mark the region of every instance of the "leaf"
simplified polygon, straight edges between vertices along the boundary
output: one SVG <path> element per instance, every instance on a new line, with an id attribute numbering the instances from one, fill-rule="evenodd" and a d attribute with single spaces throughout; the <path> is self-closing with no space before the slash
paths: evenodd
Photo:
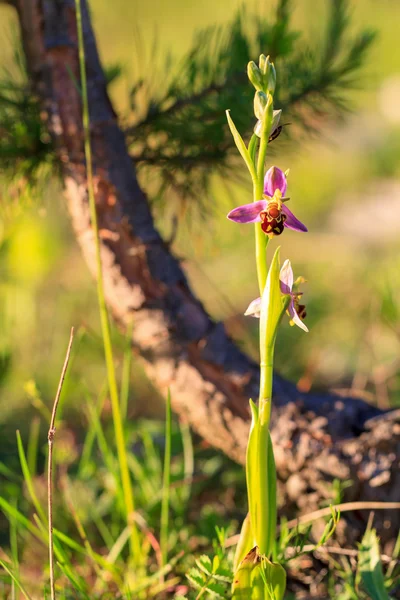
<path id="1" fill-rule="evenodd" d="M 274 347 L 278 326 L 286 307 L 282 303 L 282 297 L 279 278 L 280 274 L 280 247 L 277 247 L 271 262 L 264 291 L 261 300 L 260 323 L 260 347 L 261 363 L 269 364 L 270 354 Z"/>
<path id="2" fill-rule="evenodd" d="M 358 572 L 361 577 L 362 582 L 369 596 L 373 600 L 391 600 L 385 588 L 385 583 L 380 556 L 379 543 L 375 529 L 370 529 L 365 532 L 359 548 L 358 559 Z"/>
<path id="3" fill-rule="evenodd" d="M 256 503 L 257 483 L 257 466 L 258 430 L 258 409 L 254 402 L 250 399 L 250 406 L 252 417 L 246 455 L 246 474 L 248 495 L 249 513 L 249 517 L 251 532 L 247 535 L 251 535 L 252 540 L 255 540 L 255 533 L 257 530 L 257 507 Z M 250 548 L 246 550 L 249 552 Z M 241 560 L 244 559 L 242 555 Z"/>
<path id="4" fill-rule="evenodd" d="M 239 539 L 236 549 L 234 559 L 233 568 L 235 572 L 238 568 L 241 562 L 245 557 L 254 545 L 253 541 L 253 537 L 250 522 L 250 517 L 248 512 L 243 522 Z"/>
<path id="5" fill-rule="evenodd" d="M 272 441 L 269 431 L 268 434 L 268 468 L 267 466 L 269 495 L 270 498 L 276 498 L 277 494 L 277 478 L 273 447 Z M 277 518 L 277 510 L 276 501 L 269 503 L 268 511 L 269 529 L 270 538 L 269 542 L 269 546 L 271 553 L 275 544 Z"/>
<path id="6" fill-rule="evenodd" d="M 254 133 L 251 138 L 250 141 L 248 148 L 249 155 L 254 165 L 255 167 L 256 165 L 256 153 L 258 145 L 259 139 L 259 137 Z"/>
<path id="7" fill-rule="evenodd" d="M 218 572 L 214 573 L 212 576 L 214 580 L 219 581 L 225 583 L 231 583 L 232 581 L 232 573 L 227 569 L 219 568 Z"/>
<path id="8" fill-rule="evenodd" d="M 22 441 L 19 430 L 18 429 L 16 433 L 17 437 L 17 443 L 19 456 L 21 467 L 26 485 L 32 502 L 43 524 L 47 523 L 47 518 L 38 498 L 35 490 L 34 485 L 26 457 Z"/>
<path id="9" fill-rule="evenodd" d="M 26 600 L 32 600 L 28 593 L 25 589 L 22 584 L 18 578 L 8 567 L 4 562 L 0 560 L 0 566 L 8 573 L 12 580 L 20 590 Z"/>
<path id="10" fill-rule="evenodd" d="M 215 581 L 213 581 L 208 583 L 205 589 L 208 591 L 211 596 L 220 599 L 225 600 L 226 598 L 226 590 L 224 586 L 219 583 Z"/>
<path id="11" fill-rule="evenodd" d="M 211 575 L 213 571 L 211 560 L 207 555 L 203 555 L 199 558 L 195 560 L 196 564 L 200 570 L 201 570 L 207 575 Z"/>
<path id="12" fill-rule="evenodd" d="M 234 580 L 232 588 L 232 600 L 249 600 L 253 599 L 262 600 L 283 600 L 286 586 L 286 575 L 285 571 L 281 565 L 271 562 L 265 557 L 260 555 L 258 548 L 254 547 L 246 556 L 234 576 Z"/>
<path id="13" fill-rule="evenodd" d="M 189 571 L 186 575 L 186 576 L 192 584 L 192 585 L 198 589 L 203 587 L 204 583 L 205 583 L 205 579 L 202 573 L 198 571 L 199 570 L 193 567 Z"/>
<path id="14" fill-rule="evenodd" d="M 254 183 L 256 183 L 257 179 L 256 169 L 255 168 L 254 163 L 247 148 L 232 119 L 230 116 L 230 111 L 226 109 L 226 114 L 228 122 L 229 127 L 235 142 L 237 148 L 247 166 L 251 176 Z"/>

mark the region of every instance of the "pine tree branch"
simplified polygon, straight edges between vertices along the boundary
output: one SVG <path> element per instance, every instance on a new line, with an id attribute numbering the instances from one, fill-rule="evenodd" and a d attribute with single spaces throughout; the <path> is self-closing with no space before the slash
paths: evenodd
<path id="1" fill-rule="evenodd" d="M 147 101 L 149 110 L 137 123 L 126 130 L 131 153 L 139 169 L 146 171 L 147 167 L 158 166 L 157 177 L 151 180 L 160 186 L 152 192 L 158 199 L 168 183 L 176 191 L 184 191 L 183 203 L 193 200 L 198 207 L 206 195 L 213 169 L 208 168 L 212 159 L 223 176 L 235 177 L 236 151 L 223 118 L 225 108 L 229 107 L 243 136 L 250 137 L 255 123 L 246 109 L 252 100 L 252 92 L 242 66 L 259 53 L 271 54 L 276 60 L 281 82 L 276 95 L 276 107 L 283 108 L 286 119 L 296 122 L 295 134 L 314 131 L 321 118 L 338 118 L 349 110 L 345 95 L 347 90 L 356 84 L 358 71 L 374 38 L 371 32 L 365 31 L 358 35 L 348 34 L 350 23 L 347 0 L 331 0 L 331 10 L 328 16 L 325 36 L 309 47 L 298 33 L 291 29 L 292 2 L 281 0 L 278 4 L 275 21 L 271 24 L 261 19 L 254 19 L 250 28 L 251 19 L 238 15 L 224 31 L 211 28 L 202 32 L 194 42 L 193 47 L 181 61 L 179 69 L 180 78 L 175 78 L 159 100 L 150 90 L 158 86 L 150 86 Z M 154 59 L 152 63 L 153 80 L 158 81 L 166 70 Z M 197 157 L 196 168 L 187 170 L 188 157 Z M 164 153 L 164 140 L 167 135 L 169 141 L 168 153 Z M 135 90 L 143 92 L 143 85 Z M 200 131 L 196 123 L 203 123 Z M 182 179 L 186 179 L 186 184 L 181 184 Z"/>

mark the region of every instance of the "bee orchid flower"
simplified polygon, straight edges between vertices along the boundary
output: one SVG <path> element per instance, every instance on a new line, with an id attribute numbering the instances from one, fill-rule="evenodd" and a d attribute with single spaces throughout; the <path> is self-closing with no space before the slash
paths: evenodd
<path id="1" fill-rule="evenodd" d="M 264 190 L 263 199 L 255 202 L 237 207 L 228 213 L 227 218 L 238 223 L 253 223 L 260 222 L 262 230 L 269 236 L 280 235 L 283 231 L 284 227 L 297 231 L 307 232 L 306 226 L 297 219 L 294 215 L 283 203 L 290 199 L 285 197 L 287 186 L 287 179 L 285 174 L 277 167 L 271 167 L 266 173 L 264 181 Z"/>
<path id="2" fill-rule="evenodd" d="M 294 283 L 293 272 L 290 261 L 287 259 L 284 263 L 280 271 L 280 289 L 282 294 L 290 296 L 290 300 L 287 310 L 290 320 L 290 325 L 296 325 L 308 333 L 308 329 L 302 320 L 306 317 L 305 305 L 299 305 L 299 300 L 303 293 L 292 290 L 298 286 Z M 260 317 L 261 305 L 261 298 L 257 298 L 251 302 L 246 311 L 244 316 L 252 316 L 258 318 Z"/>

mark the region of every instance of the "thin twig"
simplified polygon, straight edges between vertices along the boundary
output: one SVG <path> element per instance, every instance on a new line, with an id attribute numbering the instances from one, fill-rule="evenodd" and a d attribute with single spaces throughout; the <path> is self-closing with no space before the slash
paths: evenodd
<path id="1" fill-rule="evenodd" d="M 332 508 L 341 512 L 346 512 L 356 510 L 387 510 L 400 509 L 400 502 L 364 502 L 360 501 L 358 502 L 350 502 L 332 506 Z M 286 523 L 286 528 L 291 529 L 301 524 L 309 523 L 320 518 L 331 516 L 332 512 L 331 507 L 326 507 L 326 508 L 315 511 L 298 517 Z M 236 545 L 240 539 L 240 534 L 237 534 L 230 537 L 226 540 L 225 547 L 230 547 Z"/>
<path id="2" fill-rule="evenodd" d="M 396 509 L 400 509 L 400 502 L 377 502 L 360 501 L 356 502 L 349 502 L 333 506 L 332 508 L 341 512 L 345 512 L 357 510 L 373 510 Z M 319 518 L 330 516 L 332 512 L 330 506 L 301 516 L 286 523 L 286 527 L 290 530 L 300 524 L 309 523 Z"/>
<path id="3" fill-rule="evenodd" d="M 315 545 L 311 544 L 309 545 L 305 545 L 302 549 L 303 552 L 310 552 L 314 550 L 316 553 L 327 554 L 335 554 L 347 556 L 352 557 L 358 557 L 359 551 L 355 549 L 337 547 L 333 546 L 323 546 L 315 549 Z M 393 561 L 398 564 L 400 561 L 390 556 L 385 554 L 381 554 L 380 558 L 382 562 L 389 563 Z M 291 555 L 294 554 L 295 548 L 288 548 L 286 557 L 291 559 Z"/>
<path id="4" fill-rule="evenodd" d="M 52 483 L 52 478 L 53 474 L 52 470 L 53 464 L 53 444 L 55 432 L 55 420 L 63 384 L 68 366 L 74 335 L 74 327 L 71 328 L 70 338 L 58 387 L 53 406 L 49 430 L 48 433 L 48 478 L 47 482 L 48 494 L 48 524 L 49 546 L 50 583 L 51 595 L 51 600 L 55 600 L 54 566 L 53 549 L 53 506 Z"/>

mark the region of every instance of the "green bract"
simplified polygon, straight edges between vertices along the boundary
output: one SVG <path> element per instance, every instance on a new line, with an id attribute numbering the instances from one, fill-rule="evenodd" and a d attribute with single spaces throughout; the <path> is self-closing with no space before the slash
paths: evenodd
<path id="1" fill-rule="evenodd" d="M 286 574 L 282 566 L 271 562 L 260 554 L 259 550 L 256 546 L 248 553 L 241 563 L 235 575 L 232 590 L 232 600 L 283 600 L 286 586 Z"/>
<path id="2" fill-rule="evenodd" d="M 266 108 L 268 100 L 268 96 L 263 92 L 258 90 L 255 94 L 254 101 L 254 111 L 256 118 L 262 120 L 264 117 L 265 108 Z"/>
<path id="3" fill-rule="evenodd" d="M 252 60 L 248 64 L 247 71 L 248 77 L 250 81 L 255 88 L 257 90 L 263 91 L 263 79 L 262 74 L 260 70 Z"/>
<path id="4" fill-rule="evenodd" d="M 264 291 L 261 298 L 260 325 L 260 362 L 261 366 L 266 365 L 272 367 L 274 346 L 279 323 L 285 311 L 287 301 L 282 295 L 280 287 L 280 247 L 278 247 L 275 252 L 270 266 Z M 262 389 L 260 385 L 260 395 Z"/>

